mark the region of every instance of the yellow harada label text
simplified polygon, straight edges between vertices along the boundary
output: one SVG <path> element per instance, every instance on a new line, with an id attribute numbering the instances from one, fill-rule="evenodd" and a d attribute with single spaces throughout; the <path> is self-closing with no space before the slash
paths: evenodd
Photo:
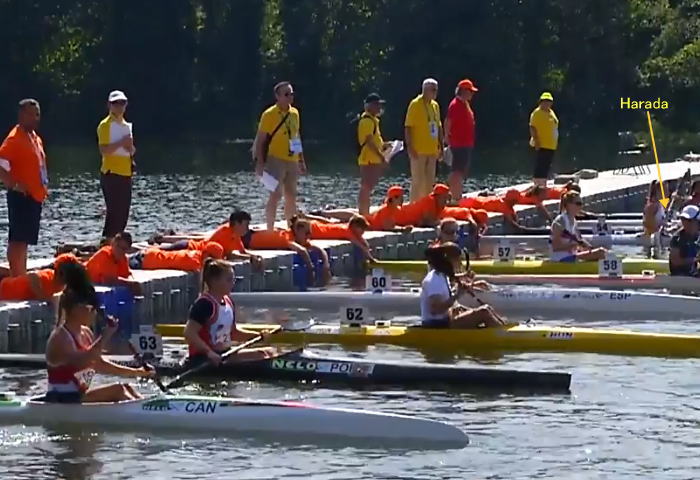
<path id="1" fill-rule="evenodd" d="M 620 109 L 643 110 L 649 110 L 668 109 L 669 105 L 667 101 L 664 101 L 659 98 L 652 100 L 634 100 L 629 97 L 620 97 Z"/>

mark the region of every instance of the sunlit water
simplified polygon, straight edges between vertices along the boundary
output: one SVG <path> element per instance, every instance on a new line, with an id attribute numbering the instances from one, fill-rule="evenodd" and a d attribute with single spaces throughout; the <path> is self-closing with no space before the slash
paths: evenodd
<path id="1" fill-rule="evenodd" d="M 213 387 L 212 392 L 272 399 L 302 399 L 329 406 L 348 406 L 420 415 L 453 423 L 469 434 L 472 443 L 463 450 L 440 451 L 346 447 L 339 445 L 286 442 L 206 435 L 155 434 L 146 430 L 136 433 L 83 430 L 54 430 L 13 426 L 0 428 L 0 479 L 238 478 L 243 479 L 311 478 L 356 479 L 365 478 L 622 479 L 655 478 L 697 479 L 700 466 L 698 451 L 698 408 L 695 395 L 700 391 L 696 360 L 632 358 L 586 354 L 520 354 L 503 356 L 480 362 L 467 358 L 454 358 L 455 363 L 466 365 L 481 363 L 526 369 L 567 370 L 573 373 L 572 395 L 488 396 L 456 392 L 426 392 L 418 390 L 374 392 L 256 383 L 223 383 Z M 216 176 L 165 176 L 136 178 L 136 199 L 129 228 L 140 239 L 164 227 L 180 230 L 209 228 L 223 221 L 234 206 L 250 209 L 258 221 L 263 200 L 258 185 L 250 174 Z M 101 228 L 103 207 L 96 179 L 89 176 L 59 178 L 45 212 L 40 246 L 31 253 L 48 256 L 56 242 L 71 240 L 97 240 Z M 302 179 L 301 206 L 307 209 L 327 203 L 350 204 L 354 199 L 357 180 L 340 175 Z M 697 324 L 669 319 L 636 323 L 594 318 L 580 312 L 570 312 L 550 322 L 696 333 Z M 31 394 L 44 390 L 44 372 L 0 370 L 0 389 Z M 376 358 L 425 361 L 419 352 L 380 345 L 358 353 Z M 152 384 L 139 385 L 144 392 L 156 392 Z"/>

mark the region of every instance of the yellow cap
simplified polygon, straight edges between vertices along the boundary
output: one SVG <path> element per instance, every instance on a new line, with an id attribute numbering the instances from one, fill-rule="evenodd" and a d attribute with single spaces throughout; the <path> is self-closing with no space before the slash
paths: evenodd
<path id="1" fill-rule="evenodd" d="M 539 101 L 545 100 L 554 101 L 553 98 L 552 94 L 549 92 L 543 92 L 540 97 Z"/>

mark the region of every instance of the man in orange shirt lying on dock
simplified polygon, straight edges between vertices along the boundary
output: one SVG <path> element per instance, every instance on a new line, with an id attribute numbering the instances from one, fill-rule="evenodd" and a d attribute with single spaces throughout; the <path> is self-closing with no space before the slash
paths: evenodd
<path id="1" fill-rule="evenodd" d="M 539 230 L 523 226 L 518 223 L 517 213 L 515 212 L 514 207 L 521 200 L 521 192 L 515 189 L 511 189 L 501 196 L 480 196 L 464 197 L 458 201 L 459 207 L 484 210 L 488 212 L 501 213 L 504 219 L 504 225 L 506 233 L 515 234 L 532 230 Z"/>
<path id="2" fill-rule="evenodd" d="M 369 214 L 365 216 L 370 226 L 370 230 L 377 231 L 410 231 L 413 227 L 409 225 L 401 227 L 397 227 L 396 222 L 396 218 L 403 205 L 404 199 L 404 190 L 401 186 L 393 185 L 387 191 L 385 201 L 382 205 Z M 314 213 L 323 217 L 336 219 L 347 222 L 359 212 L 355 209 L 332 209 L 330 210 L 321 210 Z M 307 218 L 314 219 L 323 220 L 307 214 Z"/>
<path id="3" fill-rule="evenodd" d="M 431 193 L 428 195 L 408 204 L 402 206 L 396 215 L 396 224 L 401 226 L 410 225 L 421 227 L 434 227 L 439 223 L 440 216 L 450 199 L 450 191 L 448 186 L 443 184 L 435 184 Z"/>
<path id="4" fill-rule="evenodd" d="M 129 266 L 127 255 L 132 246 L 132 236 L 127 232 L 120 232 L 114 236 L 110 244 L 101 248 L 86 262 L 85 267 L 92 282 L 96 284 L 114 286 L 123 286 L 128 288 L 136 295 L 141 294 L 141 287 L 139 283 L 133 279 Z"/>
<path id="5" fill-rule="evenodd" d="M 220 244 L 224 250 L 224 257 L 229 260 L 241 259 L 250 261 L 254 268 L 262 267 L 262 257 L 249 252 L 245 246 L 246 238 L 250 231 L 249 227 L 251 219 L 250 213 L 240 210 L 236 210 L 230 216 L 228 222 L 219 226 L 210 236 L 194 235 L 177 235 L 162 237 L 156 236 L 155 240 L 174 241 L 169 245 L 162 245 L 160 249 L 169 251 L 176 250 L 202 250 L 208 242 L 214 242 Z"/>
<path id="6" fill-rule="evenodd" d="M 156 247 L 150 247 L 128 256 L 130 269 L 151 270 L 164 269 L 185 271 L 190 272 L 197 272 L 201 270 L 205 262 L 208 258 L 223 259 L 224 254 L 224 250 L 222 246 L 215 242 L 207 242 L 201 250 L 183 250 L 169 251 L 160 249 Z"/>
<path id="7" fill-rule="evenodd" d="M 346 223 L 338 223 L 326 222 L 319 220 L 309 220 L 311 239 L 336 240 L 346 240 L 350 242 L 361 250 L 366 259 L 372 262 L 377 262 L 373 256 L 369 245 L 363 235 L 369 228 L 369 223 L 362 215 L 355 215 Z"/>
<path id="8" fill-rule="evenodd" d="M 79 265 L 79 259 L 71 254 L 61 254 L 54 261 L 53 268 L 41 269 L 14 277 L 7 277 L 0 279 L 0 300 L 5 301 L 25 301 L 34 300 L 51 301 L 56 293 L 62 291 L 66 283 L 66 276 L 71 265 Z"/>

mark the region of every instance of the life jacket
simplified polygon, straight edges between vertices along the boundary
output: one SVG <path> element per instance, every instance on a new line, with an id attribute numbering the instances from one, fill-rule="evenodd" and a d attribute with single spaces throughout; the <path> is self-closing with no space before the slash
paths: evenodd
<path id="1" fill-rule="evenodd" d="M 213 306 L 213 311 L 211 316 L 207 321 L 205 325 L 202 325 L 199 331 L 199 337 L 213 350 L 220 352 L 227 350 L 232 344 L 232 333 L 236 327 L 234 302 L 227 296 L 224 296 L 224 305 L 221 305 L 215 298 L 205 292 L 199 298 L 203 298 L 211 302 Z M 189 357 L 206 353 L 200 351 L 191 344 L 189 347 Z"/>
<path id="2" fill-rule="evenodd" d="M 73 365 L 65 364 L 52 364 L 47 361 L 48 387 L 48 391 L 69 392 L 78 392 L 85 393 L 88 389 L 95 374 L 95 370 L 91 368 L 81 368 Z M 71 340 L 76 351 L 85 351 L 89 350 L 90 346 L 82 342 L 80 337 L 76 338 L 63 324 L 60 329 L 64 330 Z"/>

